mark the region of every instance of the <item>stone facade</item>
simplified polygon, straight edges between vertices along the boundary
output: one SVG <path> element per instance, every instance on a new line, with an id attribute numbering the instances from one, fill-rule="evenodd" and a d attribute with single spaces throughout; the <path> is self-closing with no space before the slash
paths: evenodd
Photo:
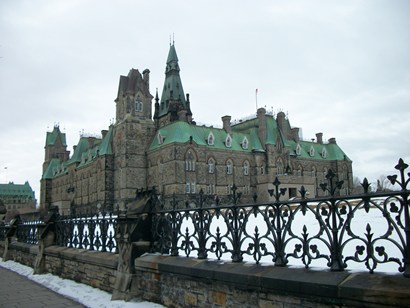
<path id="1" fill-rule="evenodd" d="M 288 117 L 281 111 L 275 116 L 262 108 L 258 109 L 254 117 L 233 123 L 230 116 L 222 116 L 222 128 L 199 126 L 193 120 L 189 95 L 184 93 L 179 72 L 179 66 L 174 45 L 170 45 L 163 90 L 160 100 L 157 92 L 152 116 L 152 101 L 154 97 L 149 90 L 149 69 L 142 73 L 132 68 L 127 76 L 121 76 L 116 102 L 116 120 L 107 130 L 103 130 L 100 137 L 82 135 L 71 156 L 64 135 L 57 126 L 47 134 L 41 186 L 41 207 L 59 206 L 61 212 L 66 212 L 81 207 L 109 207 L 118 206 L 123 208 L 135 198 L 137 190 L 155 187 L 157 192 L 166 196 L 174 194 L 195 194 L 202 190 L 206 194 L 220 197 L 230 195 L 234 184 L 242 195 L 241 202 L 250 202 L 256 193 L 260 202 L 272 200 L 267 190 L 272 189 L 276 176 L 287 190 L 284 199 L 297 197 L 302 184 L 311 196 L 323 195 L 319 185 L 326 180 L 325 175 L 331 169 L 344 184 L 339 193 L 343 195 L 348 194 L 353 187 L 352 162 L 337 144 L 334 138 L 325 143 L 321 133 L 316 134 L 316 140 L 306 141 L 300 138 L 299 129 L 291 126 Z"/>

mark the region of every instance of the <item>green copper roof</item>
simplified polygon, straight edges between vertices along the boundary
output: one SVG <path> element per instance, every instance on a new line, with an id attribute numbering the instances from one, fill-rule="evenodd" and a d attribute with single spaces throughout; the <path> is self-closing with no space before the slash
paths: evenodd
<path id="1" fill-rule="evenodd" d="M 41 179 L 50 179 L 67 173 L 69 165 L 76 163 L 78 168 L 88 165 L 98 157 L 109 155 L 113 154 L 112 150 L 113 126 L 110 126 L 109 130 L 102 140 L 97 138 L 93 138 L 93 143 L 91 143 L 90 138 L 86 137 L 81 137 L 75 149 L 73 154 L 69 160 L 64 162 L 60 162 L 60 160 L 56 158 L 52 159 Z"/>
<path id="2" fill-rule="evenodd" d="M 46 170 L 42 176 L 42 179 L 51 179 L 54 177 L 56 169 L 57 169 L 60 164 L 60 160 L 56 158 L 53 158 L 48 165 Z"/>
<path id="3" fill-rule="evenodd" d="M 7 183 L 9 184 L 0 184 L 0 198 L 3 197 L 3 198 L 17 196 L 20 198 L 29 198 L 34 199 L 34 192 L 28 182 L 27 181 L 23 184 L 15 184 L 12 182 Z"/>
<path id="4" fill-rule="evenodd" d="M 172 143 L 186 143 L 192 141 L 199 145 L 208 147 L 212 149 L 247 152 L 251 152 L 253 150 L 263 150 L 258 138 L 255 138 L 255 134 L 257 137 L 257 131 L 251 130 L 246 133 L 234 131 L 230 136 L 233 139 L 230 147 L 226 146 L 225 143 L 228 133 L 224 129 L 202 126 L 193 125 L 183 121 L 176 121 L 158 130 L 157 135 L 153 140 L 150 146 L 150 151 Z M 214 137 L 214 143 L 212 146 L 207 143 L 209 134 L 212 133 Z M 245 136 L 249 144 L 246 150 L 242 146 Z M 162 144 L 159 143 L 158 133 L 162 136 L 163 140 Z"/>
<path id="5" fill-rule="evenodd" d="M 65 133 L 62 133 L 59 128 L 58 126 L 54 126 L 54 128 L 52 132 L 47 132 L 46 141 L 46 146 L 49 145 L 54 145 L 58 137 L 60 137 L 62 145 L 65 146 L 66 146 L 66 137 Z"/>
<path id="6" fill-rule="evenodd" d="M 162 116 L 168 113 L 169 101 L 174 100 L 179 100 L 186 108 L 186 103 L 185 96 L 179 72 L 180 72 L 179 64 L 178 63 L 178 59 L 174 45 L 171 44 L 167 60 L 165 73 L 166 75 L 162 92 L 160 103 L 159 114 L 157 115 Z"/>

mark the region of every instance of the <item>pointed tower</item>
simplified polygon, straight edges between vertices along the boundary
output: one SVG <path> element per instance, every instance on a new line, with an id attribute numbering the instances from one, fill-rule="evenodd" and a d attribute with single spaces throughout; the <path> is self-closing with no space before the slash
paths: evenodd
<path id="1" fill-rule="evenodd" d="M 154 123 L 152 119 L 152 101 L 153 97 L 150 93 L 149 86 L 149 70 L 147 69 L 141 73 L 135 69 L 131 69 L 127 76 L 121 76 L 120 79 L 117 97 L 115 100 L 116 106 L 116 121 L 113 128 L 113 143 L 112 147 L 114 158 L 114 175 L 113 179 L 114 195 L 113 199 L 121 208 L 130 200 L 135 199 L 135 189 L 146 188 L 147 165 L 146 152 L 148 146 L 152 139 L 155 132 Z"/>
<path id="2" fill-rule="evenodd" d="M 158 106 L 158 112 L 154 118 L 157 127 L 160 127 L 172 122 L 179 120 L 186 121 L 191 123 L 192 119 L 192 113 L 190 109 L 189 95 L 185 96 L 180 76 L 180 70 L 178 62 L 178 59 L 174 43 L 170 47 L 166 65 L 165 75 L 166 75 L 160 102 Z"/>

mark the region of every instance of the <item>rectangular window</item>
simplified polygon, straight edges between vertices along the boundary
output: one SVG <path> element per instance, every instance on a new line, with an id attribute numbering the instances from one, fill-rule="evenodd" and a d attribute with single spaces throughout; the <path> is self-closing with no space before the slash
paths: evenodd
<path id="1" fill-rule="evenodd" d="M 191 193 L 194 193 L 192 194 L 196 193 L 196 184 L 197 183 L 193 182 L 191 184 Z"/>
<path id="2" fill-rule="evenodd" d="M 185 189 L 186 193 L 190 193 L 190 183 L 188 182 L 187 181 Z"/>

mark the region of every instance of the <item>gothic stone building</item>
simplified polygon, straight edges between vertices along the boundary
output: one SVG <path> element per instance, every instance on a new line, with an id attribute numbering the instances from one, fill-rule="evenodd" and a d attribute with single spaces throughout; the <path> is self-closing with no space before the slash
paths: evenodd
<path id="1" fill-rule="evenodd" d="M 352 187 L 352 163 L 333 138 L 326 142 L 322 141 L 322 133 L 317 133 L 315 141 L 304 141 L 299 138 L 299 129 L 291 126 L 288 118 L 283 112 L 273 115 L 260 108 L 254 117 L 232 124 L 230 116 L 222 116 L 222 128 L 195 125 L 188 95 L 184 94 L 175 46 L 171 44 L 166 65 L 165 79 L 160 100 L 157 92 L 155 98 L 151 95 L 149 87 L 149 70 L 139 71 L 132 68 L 127 76 L 120 77 L 116 102 L 116 120 L 107 130 L 103 130 L 101 138 L 81 136 L 71 155 L 67 148 L 65 135 L 56 125 L 52 132 L 47 133 L 41 185 L 41 207 L 46 208 L 53 205 L 59 206 L 61 211 L 66 211 L 71 207 L 97 205 L 105 206 L 114 205 L 124 206 L 135 199 L 137 189 L 155 187 L 157 192 L 165 196 L 176 194 L 195 194 L 202 190 L 205 194 L 219 197 L 229 195 L 234 184 L 242 194 L 242 202 L 249 202 L 255 192 L 260 202 L 269 200 L 268 189 L 273 187 L 272 183 L 277 176 L 284 187 L 288 188 L 285 198 L 297 197 L 299 188 L 303 185 L 311 197 L 323 194 L 318 185 L 324 181 L 328 169 L 332 169 L 345 184 L 339 194 L 347 194 Z M 154 113 L 152 116 L 152 102 L 154 98 Z"/>

